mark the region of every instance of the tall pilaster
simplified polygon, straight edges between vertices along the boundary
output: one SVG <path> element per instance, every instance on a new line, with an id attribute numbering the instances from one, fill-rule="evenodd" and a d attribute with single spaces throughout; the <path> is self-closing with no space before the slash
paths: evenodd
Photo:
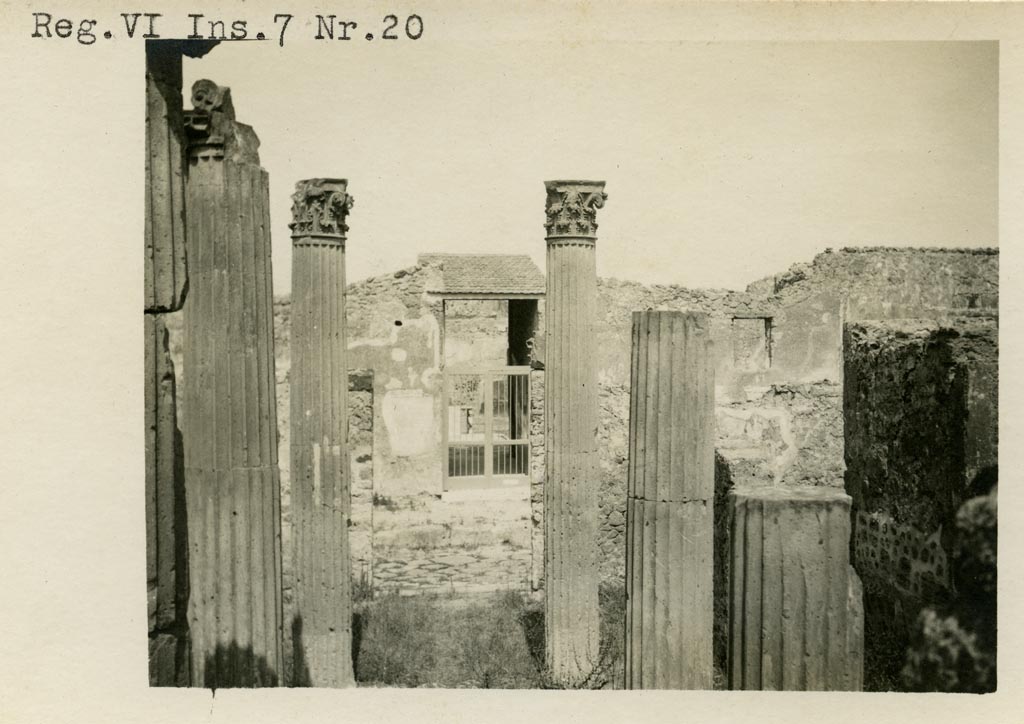
<path id="1" fill-rule="evenodd" d="M 626 575 L 625 688 L 664 689 L 711 689 L 713 684 L 712 638 L 713 626 L 714 373 L 707 314 L 672 311 L 638 311 L 633 313 L 629 453 L 626 534 Z"/>
<path id="2" fill-rule="evenodd" d="M 545 408 L 546 470 L 544 490 L 545 570 L 545 637 L 546 667 L 554 683 L 567 687 L 583 685 L 591 675 L 599 657 L 599 624 L 597 546 L 598 459 L 596 438 L 598 406 L 594 340 L 596 297 L 596 211 L 605 204 L 604 182 L 584 181 L 546 181 L 547 251 Z"/>
<path id="3" fill-rule="evenodd" d="M 345 179 L 311 179 L 298 182 L 293 196 L 291 349 L 292 365 L 290 376 L 291 463 L 295 588 L 295 619 L 291 621 L 296 685 L 324 687 L 354 687 L 351 626 L 352 612 L 348 525 L 351 510 L 347 440 L 348 420 L 348 377 L 346 359 L 345 258 L 346 218 L 352 203 Z"/>
<path id="4" fill-rule="evenodd" d="M 179 310 L 184 302 L 187 285 L 184 202 L 184 128 L 182 122 L 182 52 L 180 46 L 150 39 L 146 44 L 146 126 L 144 250 L 146 475 L 147 587 L 149 606 L 150 684 L 156 686 L 187 685 L 189 679 L 187 618 L 185 609 L 188 592 L 181 443 L 177 425 L 177 411 L 173 364 L 169 355 L 164 315 Z"/>
<path id="5" fill-rule="evenodd" d="M 185 130 L 182 117 L 182 56 L 180 48 L 171 43 L 150 41 L 146 43 L 146 170 L 145 259 L 145 307 L 147 312 L 172 312 L 180 309 L 184 302 L 187 285 L 185 234 L 185 180 L 183 167 L 185 158 Z"/>
<path id="6" fill-rule="evenodd" d="M 183 428 L 191 593 L 189 601 L 193 685 L 213 687 L 278 685 L 281 669 L 280 481 L 278 468 L 268 175 L 259 165 L 258 140 L 251 128 L 235 121 L 229 90 L 204 79 L 192 87 L 194 110 L 185 116 L 191 138 L 186 200 L 189 248 L 189 298 L 184 310 Z"/>
<path id="7" fill-rule="evenodd" d="M 821 487 L 789 488 L 763 487 L 732 490 L 729 495 L 730 533 L 729 689 L 860 691 L 863 678 L 863 610 L 860 580 L 849 563 L 850 497 L 838 489 Z"/>
<path id="8" fill-rule="evenodd" d="M 185 686 L 189 683 L 188 640 L 186 605 L 188 590 L 186 523 L 182 465 L 182 445 L 177 423 L 174 369 L 168 347 L 168 334 L 163 314 L 146 314 L 145 318 L 145 369 L 146 469 L 147 587 L 149 610 L 149 658 L 150 684 L 156 686 Z"/>

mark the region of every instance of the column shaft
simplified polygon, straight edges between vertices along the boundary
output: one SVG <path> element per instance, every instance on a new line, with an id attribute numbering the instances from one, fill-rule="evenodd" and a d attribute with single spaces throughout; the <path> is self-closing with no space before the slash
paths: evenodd
<path id="1" fill-rule="evenodd" d="M 593 333 L 596 303 L 595 209 L 603 205 L 603 182 L 547 182 L 548 200 L 545 403 L 546 471 L 544 490 L 545 559 L 545 639 L 546 665 L 553 682 L 562 686 L 581 686 L 592 673 L 599 659 L 599 623 L 597 549 L 597 508 L 599 467 L 596 445 L 598 405 Z"/>
<path id="2" fill-rule="evenodd" d="M 625 688 L 711 689 L 713 682 L 712 644 L 713 583 L 714 407 L 714 369 L 711 361 L 708 319 L 701 313 L 634 311 L 626 540 L 626 577 Z"/>
<path id="3" fill-rule="evenodd" d="M 184 315 L 184 404 L 183 425 L 191 582 L 190 610 L 193 684 L 211 687 L 278 685 L 281 667 L 280 481 L 278 468 L 268 175 L 260 167 L 255 151 L 258 142 L 249 127 L 235 123 L 226 90 L 202 80 L 193 88 L 193 101 L 197 103 L 197 90 L 226 96 L 213 102 L 208 139 L 191 147 L 187 197 L 191 287 Z"/>
<path id="4" fill-rule="evenodd" d="M 351 511 L 347 438 L 348 422 L 348 377 L 346 360 L 344 216 L 351 202 L 344 181 L 316 179 L 297 183 L 293 209 L 292 304 L 290 397 L 291 401 L 291 458 L 295 591 L 295 618 L 291 621 L 296 685 L 327 687 L 353 686 L 351 574 L 347 526 Z M 326 215 L 339 222 L 332 228 L 318 226 Z M 309 215 L 317 216 L 318 229 L 310 229 Z"/>
<path id="5" fill-rule="evenodd" d="M 755 488 L 730 491 L 730 612 L 728 677 L 730 689 L 779 690 L 861 690 L 863 655 L 863 616 L 860 582 L 849 563 L 850 497 L 832 488 Z"/>

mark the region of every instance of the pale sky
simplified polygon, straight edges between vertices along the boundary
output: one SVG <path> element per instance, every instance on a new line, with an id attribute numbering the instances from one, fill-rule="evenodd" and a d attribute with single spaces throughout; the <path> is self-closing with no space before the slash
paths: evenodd
<path id="1" fill-rule="evenodd" d="M 397 42 L 382 65 L 363 44 L 341 53 L 295 51 L 281 58 L 263 43 L 223 43 L 202 60 L 185 60 L 185 87 L 203 76 L 231 87 L 238 119 L 253 126 L 261 140 L 261 161 L 270 174 L 275 294 L 290 289 L 290 196 L 296 180 L 320 176 L 348 177 L 354 198 L 347 261 L 350 281 L 410 266 L 419 252 L 522 252 L 544 263 L 544 180 L 562 178 L 605 179 L 609 199 L 599 214 L 598 273 L 603 276 L 700 287 L 739 288 L 832 246 L 996 246 L 998 209 L 998 46 L 994 43 L 942 42 L 731 43 L 583 41 L 573 46 L 551 42 L 447 43 L 442 47 Z"/>

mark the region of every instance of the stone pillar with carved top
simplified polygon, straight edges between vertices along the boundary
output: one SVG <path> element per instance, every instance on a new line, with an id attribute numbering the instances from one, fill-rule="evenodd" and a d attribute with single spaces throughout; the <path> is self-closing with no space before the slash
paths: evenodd
<path id="1" fill-rule="evenodd" d="M 597 445 L 598 404 L 594 341 L 596 298 L 596 211 L 605 204 L 604 181 L 550 181 L 546 184 L 547 276 L 546 303 L 545 436 L 544 535 L 545 637 L 546 666 L 553 683 L 563 687 L 588 686 L 598 661 L 599 639 L 597 508 L 599 473 Z"/>
<path id="2" fill-rule="evenodd" d="M 281 684 L 282 636 L 280 512 L 268 175 L 259 165 L 257 136 L 249 126 L 236 122 L 229 90 L 203 79 L 192 86 L 193 110 L 184 115 L 189 140 L 186 200 L 189 267 L 189 297 L 184 309 L 183 425 L 190 576 L 189 619 L 192 640 L 192 683 L 205 687 L 272 686 Z"/>
<path id="3" fill-rule="evenodd" d="M 345 179 L 311 179 L 298 182 L 292 198 L 292 284 L 290 402 L 291 406 L 291 458 L 295 596 L 294 618 L 291 622 L 295 685 L 336 688 L 354 686 L 351 623 L 352 617 L 351 578 L 347 527 L 351 511 L 347 441 L 348 409 L 346 349 L 345 264 L 346 217 L 353 203 Z"/>

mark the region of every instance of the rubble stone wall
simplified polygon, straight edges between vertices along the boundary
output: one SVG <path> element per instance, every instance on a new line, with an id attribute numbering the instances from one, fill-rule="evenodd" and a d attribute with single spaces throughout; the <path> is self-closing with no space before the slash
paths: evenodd
<path id="1" fill-rule="evenodd" d="M 720 485 L 807 485 L 841 487 L 844 481 L 842 391 L 844 322 L 912 314 L 939 321 L 965 315 L 991 315 L 998 305 L 998 253 L 990 249 L 914 249 L 877 247 L 824 252 L 809 263 L 796 264 L 787 271 L 750 284 L 745 291 L 709 290 L 601 279 L 598 286 L 598 344 L 601 424 L 598 431 L 602 478 L 600 490 L 602 571 L 606 578 L 623 578 L 624 554 L 621 519 L 624 514 L 629 401 L 630 317 L 632 310 L 663 309 L 703 311 L 710 315 L 715 359 L 717 446 Z M 971 454 L 981 459 L 990 453 L 981 437 Z M 975 387 L 984 386 L 981 371 L 973 377 Z M 983 405 L 975 417 L 985 414 Z"/>
<path id="2" fill-rule="evenodd" d="M 845 335 L 845 384 L 844 393 L 846 489 L 853 499 L 853 563 L 864 581 L 868 670 L 879 673 L 867 686 L 877 689 L 897 688 L 907 642 L 907 634 L 922 607 L 942 604 L 954 593 L 950 567 L 956 511 L 964 500 L 977 494 L 986 476 L 994 473 L 998 443 L 997 326 L 995 319 L 965 317 L 946 321 L 904 320 L 847 324 Z"/>

